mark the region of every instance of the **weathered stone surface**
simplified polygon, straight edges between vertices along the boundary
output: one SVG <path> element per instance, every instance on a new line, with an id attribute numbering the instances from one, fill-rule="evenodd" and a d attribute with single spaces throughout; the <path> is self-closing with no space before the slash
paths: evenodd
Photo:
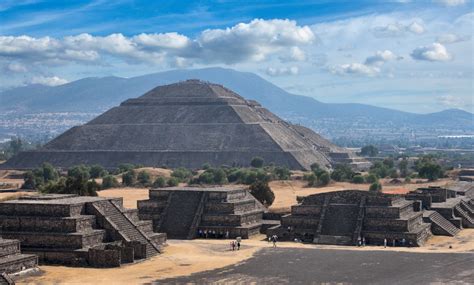
<path id="1" fill-rule="evenodd" d="M 39 150 L 21 153 L 0 166 L 2 168 L 26 169 L 36 167 L 45 161 L 59 167 L 68 167 L 80 164 L 99 164 L 111 169 L 122 163 L 131 163 L 149 166 L 157 166 L 199 168 L 206 162 L 216 166 L 225 165 L 247 166 L 253 157 L 260 156 L 268 163 L 287 166 L 293 169 L 308 168 L 313 162 L 328 168 L 335 163 L 347 163 L 357 166 L 366 166 L 367 162 L 359 159 L 344 149 L 336 146 L 307 128 L 289 124 L 262 107 L 254 101 L 248 101 L 237 94 L 219 85 L 193 80 L 158 87 L 137 98 L 127 100 L 117 107 L 113 108 L 84 125 L 72 128 L 47 144 Z"/>

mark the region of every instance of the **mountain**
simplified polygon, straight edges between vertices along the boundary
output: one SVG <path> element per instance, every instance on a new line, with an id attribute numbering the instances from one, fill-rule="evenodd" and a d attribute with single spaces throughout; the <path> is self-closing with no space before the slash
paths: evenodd
<path id="1" fill-rule="evenodd" d="M 157 86 L 190 79 L 199 79 L 221 84 L 246 98 L 260 102 L 266 108 L 287 120 L 310 127 L 323 134 L 332 138 L 358 139 L 376 135 L 386 138 L 407 137 L 415 135 L 419 137 L 449 134 L 462 134 L 474 132 L 473 119 L 474 114 L 456 109 L 452 109 L 430 114 L 418 114 L 361 104 L 334 104 L 324 103 L 309 97 L 289 93 L 255 74 L 246 72 L 239 72 L 231 69 L 217 68 L 206 68 L 190 70 L 174 70 L 130 78 L 110 77 L 81 79 L 61 86 L 49 87 L 38 85 L 32 85 L 8 90 L 0 93 L 0 112 L 8 112 L 10 117 L 21 116 L 21 114 L 71 112 L 88 113 L 97 114 L 118 104 L 128 98 L 136 97 Z"/>

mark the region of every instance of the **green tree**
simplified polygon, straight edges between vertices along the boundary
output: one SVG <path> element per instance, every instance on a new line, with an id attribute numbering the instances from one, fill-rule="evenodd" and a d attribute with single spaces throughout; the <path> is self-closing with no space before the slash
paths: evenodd
<path id="1" fill-rule="evenodd" d="M 253 167 L 258 168 L 262 168 L 264 164 L 264 159 L 260 157 L 257 156 L 257 157 L 252 158 L 250 165 Z"/>
<path id="2" fill-rule="evenodd" d="M 439 164 L 432 162 L 427 162 L 423 164 L 419 168 L 418 172 L 419 176 L 423 178 L 427 178 L 428 180 L 433 181 L 437 180 L 439 178 L 444 176 L 442 168 Z"/>
<path id="3" fill-rule="evenodd" d="M 359 184 L 361 184 L 365 182 L 364 177 L 361 175 L 355 175 L 354 177 L 353 175 L 352 182 L 352 183 Z"/>
<path id="4" fill-rule="evenodd" d="M 24 189 L 36 189 L 37 185 L 36 178 L 32 171 L 27 171 L 29 172 L 24 173 L 24 182 L 21 188 Z"/>
<path id="5" fill-rule="evenodd" d="M 168 179 L 167 184 L 170 187 L 174 187 L 179 185 L 179 179 L 175 177 L 172 177 Z"/>
<path id="6" fill-rule="evenodd" d="M 335 180 L 336 181 L 351 181 L 353 176 L 355 175 L 355 174 L 350 167 L 351 166 L 340 164 L 336 166 L 331 174 L 331 179 Z"/>
<path id="7" fill-rule="evenodd" d="M 174 169 L 171 175 L 171 176 L 176 178 L 180 181 L 178 182 L 187 182 L 193 176 L 191 171 L 185 168 L 179 167 L 181 168 Z"/>
<path id="8" fill-rule="evenodd" d="M 107 175 L 103 177 L 102 184 L 102 189 L 106 189 L 118 187 L 119 184 L 117 180 L 114 176 L 110 175 Z"/>
<path id="9" fill-rule="evenodd" d="M 288 167 L 284 167 L 278 166 L 279 167 L 275 167 L 274 172 L 275 175 L 278 180 L 288 180 L 290 179 L 291 173 Z"/>
<path id="10" fill-rule="evenodd" d="M 398 166 L 400 171 L 400 176 L 403 177 L 407 177 L 408 175 L 408 160 L 405 158 L 400 161 Z"/>
<path id="11" fill-rule="evenodd" d="M 151 183 L 151 178 L 149 173 L 145 171 L 140 171 L 137 176 L 137 179 L 138 183 L 144 186 L 149 186 Z"/>
<path id="12" fill-rule="evenodd" d="M 153 184 L 153 187 L 160 188 L 166 187 L 166 179 L 164 177 L 160 176 L 158 177 L 157 177 Z"/>
<path id="13" fill-rule="evenodd" d="M 381 192 L 382 188 L 382 186 L 379 182 L 375 182 L 370 185 L 369 190 L 371 192 Z"/>
<path id="14" fill-rule="evenodd" d="M 329 184 L 330 180 L 330 176 L 328 172 L 327 171 L 323 171 L 318 177 L 318 181 L 320 186 L 325 186 Z"/>
<path id="15" fill-rule="evenodd" d="M 363 147 L 362 146 L 360 154 L 363 156 L 367 156 L 371 157 L 378 156 L 376 155 L 380 152 L 379 151 L 375 146 L 371 145 L 368 145 Z"/>
<path id="16" fill-rule="evenodd" d="M 125 186 L 133 186 L 136 182 L 136 174 L 134 170 L 130 170 L 122 174 L 122 184 Z"/>
<path id="17" fill-rule="evenodd" d="M 109 173 L 100 165 L 92 165 L 90 168 L 90 177 L 94 179 L 96 178 L 100 178 L 105 176 Z"/>
<path id="18" fill-rule="evenodd" d="M 56 180 L 59 178 L 59 174 L 57 171 L 51 164 L 47 163 L 43 163 L 42 166 L 42 173 L 44 182 L 47 182 Z"/>
<path id="19" fill-rule="evenodd" d="M 310 167 L 311 171 L 315 172 L 315 171 L 320 169 L 320 167 L 318 163 L 314 163 L 310 165 Z"/>
<path id="20" fill-rule="evenodd" d="M 255 181 L 250 187 L 250 193 L 259 201 L 264 205 L 268 207 L 272 205 L 274 201 L 275 197 L 274 193 L 273 192 L 269 186 L 267 182 L 259 181 Z"/>
<path id="21" fill-rule="evenodd" d="M 378 180 L 378 179 L 377 175 L 373 174 L 374 173 L 369 173 L 369 174 L 364 176 L 364 179 L 366 183 L 372 183 L 370 184 L 377 182 Z"/>

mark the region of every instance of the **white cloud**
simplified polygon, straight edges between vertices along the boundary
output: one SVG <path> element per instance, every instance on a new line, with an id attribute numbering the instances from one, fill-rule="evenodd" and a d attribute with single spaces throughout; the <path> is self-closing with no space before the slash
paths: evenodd
<path id="1" fill-rule="evenodd" d="M 405 35 L 408 31 L 414 34 L 423 34 L 426 30 L 423 24 L 417 21 L 414 21 L 410 23 L 403 23 L 396 21 L 398 22 L 394 22 L 379 26 L 375 26 L 372 30 L 375 36 L 380 37 L 397 37 Z"/>
<path id="2" fill-rule="evenodd" d="M 447 33 L 449 34 L 443 34 L 439 36 L 436 38 L 436 42 L 438 42 L 444 44 L 448 44 L 460 42 L 465 41 L 470 39 L 470 36 L 459 36 L 455 34 L 451 33 Z"/>
<path id="3" fill-rule="evenodd" d="M 68 80 L 56 76 L 48 77 L 40 76 L 36 76 L 32 78 L 30 82 L 32 84 L 39 84 L 49 86 L 56 86 L 65 84 L 69 82 Z"/>
<path id="4" fill-rule="evenodd" d="M 27 67 L 22 64 L 13 62 L 9 64 L 8 64 L 7 68 L 9 72 L 10 71 L 19 73 L 23 73 L 28 71 Z"/>
<path id="5" fill-rule="evenodd" d="M 446 107 L 453 108 L 459 108 L 464 106 L 465 104 L 461 98 L 453 96 L 454 95 L 441 95 L 436 98 L 438 102 L 439 103 L 444 106 Z"/>
<path id="6" fill-rule="evenodd" d="M 463 5 L 467 3 L 469 1 L 465 0 L 434 0 L 434 2 L 439 3 L 443 5 L 451 7 Z"/>
<path id="7" fill-rule="evenodd" d="M 245 62 L 258 62 L 275 55 L 283 61 L 303 61 L 307 57 L 300 47 L 311 44 L 315 40 L 315 36 L 308 26 L 298 26 L 295 21 L 275 19 L 271 20 L 256 19 L 248 23 L 240 23 L 232 27 L 224 29 L 210 29 L 202 31 L 194 40 L 176 32 L 147 34 L 143 33 L 132 37 L 127 37 L 119 33 L 102 36 L 95 36 L 88 34 L 81 34 L 57 39 L 49 37 L 36 38 L 27 36 L 0 36 L 0 59 L 23 61 L 29 63 L 44 63 L 65 64 L 73 62 L 100 64 L 99 60 L 105 55 L 115 57 L 130 63 L 160 64 L 167 63 L 172 66 L 195 62 L 204 64 L 215 63 L 231 64 Z"/>
<path id="8" fill-rule="evenodd" d="M 265 71 L 267 75 L 274 76 L 296 75 L 299 73 L 299 68 L 295 66 L 291 66 L 293 67 L 283 67 L 279 68 L 269 67 Z"/>
<path id="9" fill-rule="evenodd" d="M 343 75 L 346 74 L 354 74 L 359 75 L 374 76 L 379 73 L 381 71 L 379 67 L 366 65 L 367 64 L 355 63 L 352 63 L 348 64 L 344 64 L 333 67 L 330 69 L 332 73 Z"/>
<path id="10" fill-rule="evenodd" d="M 432 44 L 427 46 L 421 46 L 413 50 L 411 54 L 412 58 L 416 59 L 416 60 L 439 61 L 448 61 L 452 59 L 452 56 L 442 44 L 436 42 Z"/>
<path id="11" fill-rule="evenodd" d="M 388 50 L 383 50 L 385 51 L 377 51 L 375 55 L 368 57 L 367 58 L 365 62 L 366 65 L 374 65 L 379 66 L 383 65 L 383 63 L 387 62 L 387 61 L 396 59 L 397 57 L 392 51 Z"/>

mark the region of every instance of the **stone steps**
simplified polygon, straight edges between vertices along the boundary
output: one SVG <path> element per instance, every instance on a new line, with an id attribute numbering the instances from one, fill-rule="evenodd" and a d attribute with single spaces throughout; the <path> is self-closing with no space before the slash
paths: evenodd
<path id="1" fill-rule="evenodd" d="M 438 213 L 435 211 L 425 211 L 424 215 L 424 219 L 426 217 L 429 221 L 440 228 L 440 229 L 437 228 L 432 226 L 432 232 L 436 234 L 440 234 L 443 233 L 443 235 L 454 236 L 461 230 L 456 227 L 450 222 Z"/>
<path id="2" fill-rule="evenodd" d="M 463 226 L 466 227 L 474 227 L 474 219 L 470 216 L 468 212 L 467 212 L 461 208 L 460 204 L 459 204 L 455 206 L 455 214 L 459 216 L 463 219 Z"/>
<path id="3" fill-rule="evenodd" d="M 13 273 L 20 272 L 27 269 L 36 267 L 38 258 L 34 255 L 28 254 L 15 254 L 6 256 L 0 258 L 0 272 L 4 272 L 9 274 Z"/>

